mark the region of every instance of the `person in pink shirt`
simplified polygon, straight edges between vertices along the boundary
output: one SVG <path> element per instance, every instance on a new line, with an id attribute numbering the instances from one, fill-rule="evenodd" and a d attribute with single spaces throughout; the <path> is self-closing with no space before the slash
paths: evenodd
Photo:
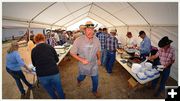
<path id="1" fill-rule="evenodd" d="M 175 49 L 170 45 L 173 41 L 171 40 L 166 36 L 164 37 L 159 41 L 158 45 L 160 48 L 156 54 L 148 58 L 149 60 L 153 60 L 159 57 L 160 61 L 159 61 L 160 63 L 158 64 L 163 65 L 164 69 L 161 74 L 162 78 L 161 79 L 160 86 L 156 93 L 155 92 L 155 96 L 159 96 L 161 92 L 165 89 L 166 82 L 169 76 L 171 67 L 172 65 L 175 61 Z M 158 79 L 160 78 L 158 78 L 152 81 L 152 88 L 154 88 L 154 90 L 158 82 Z"/>

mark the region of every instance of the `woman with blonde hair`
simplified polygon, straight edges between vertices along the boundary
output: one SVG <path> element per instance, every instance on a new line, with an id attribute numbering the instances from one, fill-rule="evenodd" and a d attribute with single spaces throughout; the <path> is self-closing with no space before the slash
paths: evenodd
<path id="1" fill-rule="evenodd" d="M 31 55 L 32 63 L 36 68 L 36 72 L 38 79 L 40 82 L 40 83 L 45 89 L 53 99 L 62 98 L 62 99 L 65 98 L 61 83 L 59 72 L 57 64 L 56 64 L 59 60 L 58 56 L 54 48 L 51 46 L 45 43 L 45 36 L 42 34 L 37 34 L 34 38 L 36 45 L 33 49 Z M 57 95 L 56 93 L 57 91 Z"/>
<path id="2" fill-rule="evenodd" d="M 6 69 L 9 74 L 14 78 L 19 89 L 22 95 L 25 95 L 25 91 L 23 86 L 21 82 L 21 79 L 31 90 L 33 87 L 33 85 L 28 82 L 25 77 L 21 69 L 21 67 L 23 67 L 27 69 L 27 70 L 31 72 L 31 69 L 29 69 L 20 56 L 20 55 L 18 51 L 19 46 L 17 42 L 15 41 L 13 42 L 12 42 L 10 47 L 7 52 L 6 59 Z"/>

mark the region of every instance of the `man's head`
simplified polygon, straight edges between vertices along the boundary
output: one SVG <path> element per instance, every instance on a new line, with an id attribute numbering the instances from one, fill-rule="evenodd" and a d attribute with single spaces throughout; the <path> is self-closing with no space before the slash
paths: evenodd
<path id="1" fill-rule="evenodd" d="M 108 33 L 107 28 L 103 28 L 103 32 L 106 33 Z"/>
<path id="2" fill-rule="evenodd" d="M 98 32 L 102 32 L 102 28 L 100 28 L 99 27 Z"/>
<path id="3" fill-rule="evenodd" d="M 91 21 L 87 21 L 85 25 L 85 34 L 89 39 L 93 38 L 94 34 L 94 25 Z"/>
<path id="4" fill-rule="evenodd" d="M 146 34 L 144 31 L 140 31 L 139 34 L 139 38 L 140 36 L 143 40 L 145 38 Z"/>
<path id="5" fill-rule="evenodd" d="M 112 28 L 110 31 L 111 35 L 115 36 L 117 31 L 115 28 Z"/>
<path id="6" fill-rule="evenodd" d="M 126 36 L 129 38 L 133 37 L 132 36 L 132 33 L 131 32 L 127 32 Z"/>
<path id="7" fill-rule="evenodd" d="M 170 44 L 174 41 L 170 40 L 169 39 L 166 35 L 165 37 L 164 37 L 159 41 L 158 45 L 161 49 L 162 48 L 166 49 L 170 47 Z"/>

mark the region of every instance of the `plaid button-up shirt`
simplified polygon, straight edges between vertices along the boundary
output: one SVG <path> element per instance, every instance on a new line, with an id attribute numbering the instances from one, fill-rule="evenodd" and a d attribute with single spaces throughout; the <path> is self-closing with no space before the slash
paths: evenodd
<path id="1" fill-rule="evenodd" d="M 106 43 L 107 35 L 105 33 L 101 32 L 98 36 L 99 41 L 100 39 L 101 49 L 106 49 Z"/>
<path id="2" fill-rule="evenodd" d="M 161 65 L 165 65 L 173 61 L 174 59 L 175 61 L 175 49 L 174 48 L 170 46 L 166 51 L 162 48 L 160 48 L 158 52 L 157 51 L 156 56 L 159 56 L 161 64 Z"/>
<path id="3" fill-rule="evenodd" d="M 118 39 L 114 36 L 111 36 L 107 37 L 106 43 L 107 45 L 107 50 L 112 51 L 116 51 L 117 48 L 119 48 L 118 41 Z"/>

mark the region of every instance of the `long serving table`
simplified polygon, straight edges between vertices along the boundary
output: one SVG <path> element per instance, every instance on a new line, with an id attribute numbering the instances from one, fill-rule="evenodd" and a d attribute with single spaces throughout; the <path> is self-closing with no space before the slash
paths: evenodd
<path id="1" fill-rule="evenodd" d="M 126 60 L 127 62 L 127 59 L 122 59 L 120 55 L 121 54 L 116 53 L 116 60 L 129 72 L 133 77 L 134 78 L 141 84 L 143 84 L 148 83 L 148 82 L 153 80 L 159 77 L 160 75 L 161 74 L 156 75 L 152 78 L 148 78 L 145 80 L 140 80 L 135 73 L 133 73 L 131 69 L 127 64 L 128 63 L 124 63 L 120 61 L 122 60 Z"/>

